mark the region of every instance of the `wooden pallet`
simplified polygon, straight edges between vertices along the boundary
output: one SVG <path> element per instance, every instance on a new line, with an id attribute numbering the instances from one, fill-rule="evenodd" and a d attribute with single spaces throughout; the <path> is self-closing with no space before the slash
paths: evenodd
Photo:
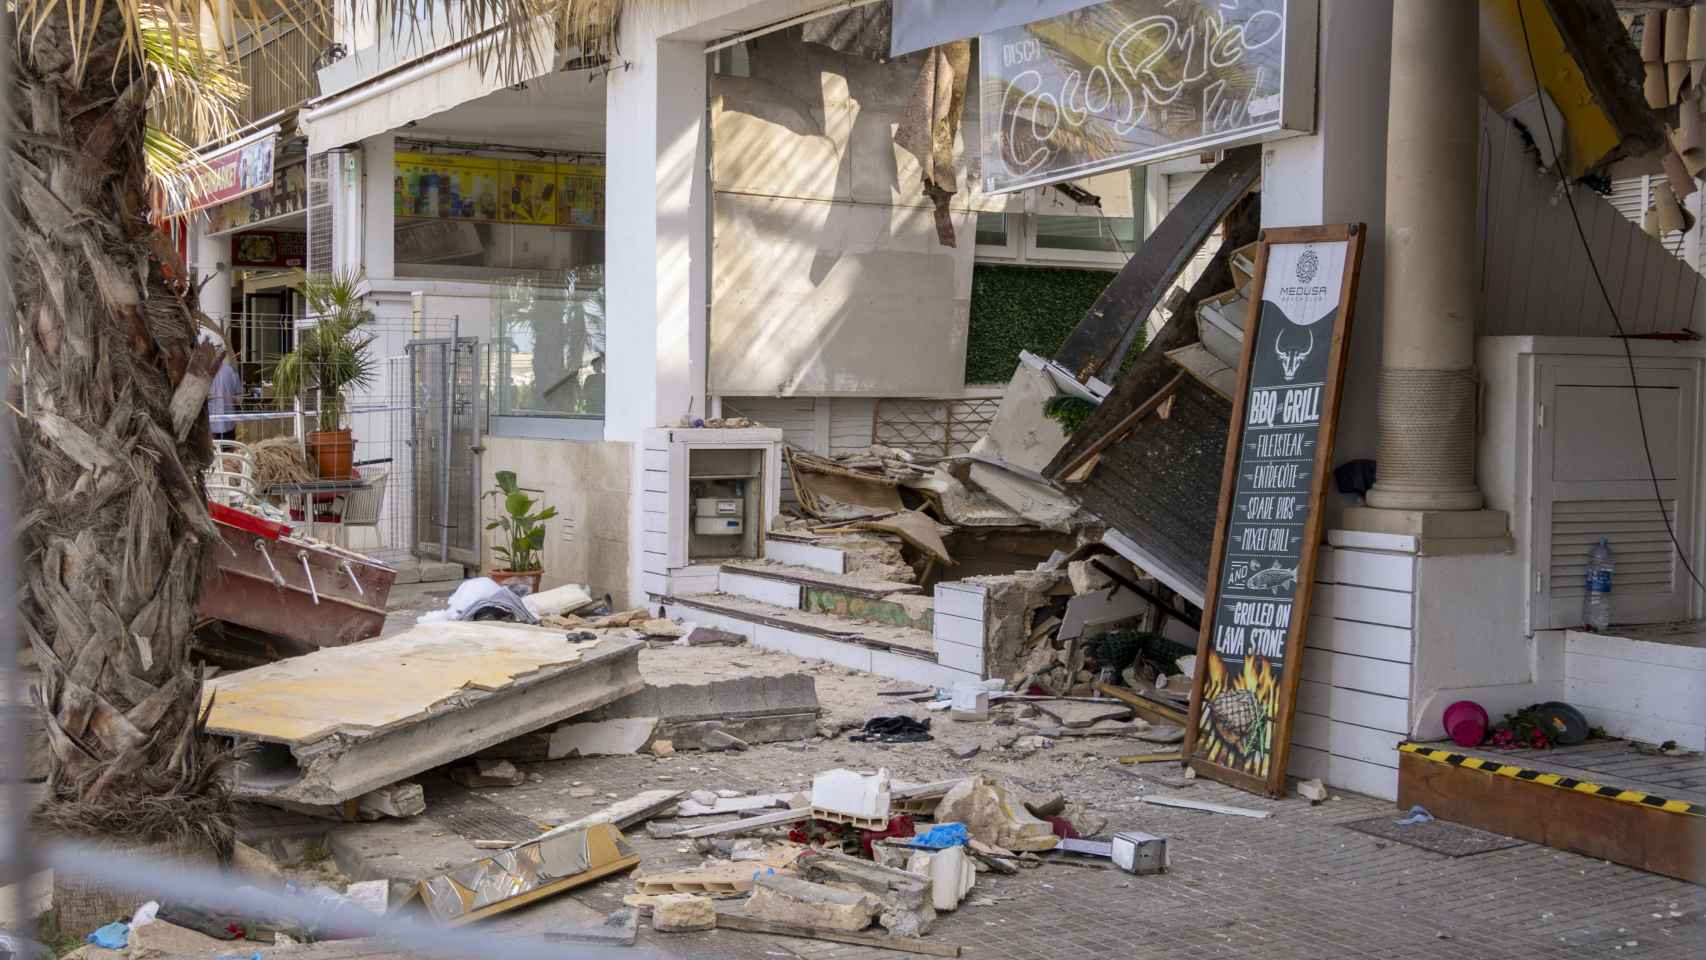
<path id="1" fill-rule="evenodd" d="M 859 829 L 877 831 L 885 829 L 891 818 L 868 818 L 854 816 L 822 808 L 812 807 L 810 811 L 812 819 L 854 826 Z"/>
<path id="2" fill-rule="evenodd" d="M 795 861 L 804 848 L 783 849 L 762 860 L 744 861 L 719 861 L 695 868 L 636 876 L 634 882 L 636 893 L 643 895 L 658 895 L 676 893 L 723 895 L 749 893 L 753 886 L 754 874 L 770 871 L 791 872 Z"/>

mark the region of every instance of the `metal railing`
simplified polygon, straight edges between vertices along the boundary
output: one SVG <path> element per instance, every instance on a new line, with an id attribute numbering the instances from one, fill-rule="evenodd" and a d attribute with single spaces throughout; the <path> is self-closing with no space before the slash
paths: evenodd
<path id="1" fill-rule="evenodd" d="M 248 124 L 291 108 L 318 95 L 318 82 L 314 63 L 330 34 L 330 18 L 324 6 L 308 4 L 290 16 L 281 15 L 235 45 L 232 51 L 243 81 L 248 87 L 248 95 L 238 110 L 240 122 Z"/>

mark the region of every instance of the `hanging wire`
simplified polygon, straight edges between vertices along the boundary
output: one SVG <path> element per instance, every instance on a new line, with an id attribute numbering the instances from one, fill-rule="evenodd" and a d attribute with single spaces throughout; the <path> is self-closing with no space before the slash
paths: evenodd
<path id="1" fill-rule="evenodd" d="M 1706 591 L 1706 585 L 1695 571 L 1676 533 L 1660 486 L 1645 417 L 1640 400 L 1637 370 L 1628 334 L 1613 303 L 1585 232 L 1567 175 L 1563 168 L 1563 156 L 1550 125 L 1546 110 L 1542 109 L 1539 113 L 1554 160 L 1553 167 L 1557 175 L 1579 239 L 1602 298 L 1616 328 L 1623 348 L 1630 375 L 1640 433 L 1656 504 L 1675 553 L 1691 580 L 1701 591 Z M 1532 77 L 1537 91 L 1543 91 L 1530 37 L 1522 0 L 1518 0 L 1516 6 Z"/>

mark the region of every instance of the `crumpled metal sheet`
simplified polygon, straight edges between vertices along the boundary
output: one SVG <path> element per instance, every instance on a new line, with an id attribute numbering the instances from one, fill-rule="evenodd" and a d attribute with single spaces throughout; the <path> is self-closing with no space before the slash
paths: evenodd
<path id="1" fill-rule="evenodd" d="M 430 916 L 439 923 L 455 923 L 479 918 L 505 902 L 559 883 L 564 891 L 577 884 L 568 881 L 583 874 L 589 880 L 638 863 L 638 857 L 616 826 L 606 823 L 558 834 L 549 834 L 420 882 L 418 890 Z"/>

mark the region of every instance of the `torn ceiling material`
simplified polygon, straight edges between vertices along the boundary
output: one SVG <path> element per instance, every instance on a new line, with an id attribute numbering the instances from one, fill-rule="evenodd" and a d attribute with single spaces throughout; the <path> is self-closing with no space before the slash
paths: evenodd
<path id="1" fill-rule="evenodd" d="M 643 687 L 638 665 L 639 638 L 614 636 L 588 643 L 570 643 L 562 630 L 493 622 L 452 622 L 421 625 L 392 636 L 350 646 L 329 649 L 216 678 L 207 683 L 204 694 L 208 732 L 251 748 L 234 781 L 233 794 L 246 799 L 319 806 L 337 805 L 375 789 L 636 693 Z"/>

